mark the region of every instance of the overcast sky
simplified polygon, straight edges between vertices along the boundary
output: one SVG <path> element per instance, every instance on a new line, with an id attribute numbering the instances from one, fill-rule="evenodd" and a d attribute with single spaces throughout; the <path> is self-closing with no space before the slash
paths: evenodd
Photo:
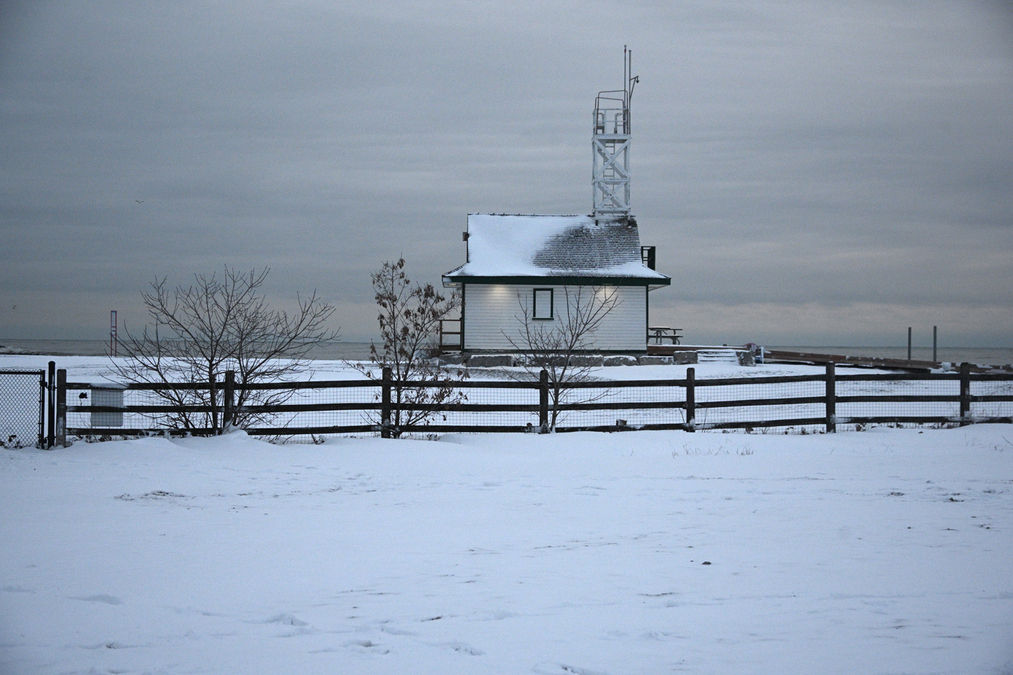
<path id="1" fill-rule="evenodd" d="M 917 344 L 930 344 L 933 324 L 943 345 L 1013 347 L 1013 7 L 1007 2 L 714 0 L 618 2 L 585 0 L 298 2 L 4 1 L 0 13 L 0 338 L 105 338 L 111 308 L 134 329 L 145 321 L 139 294 L 155 276 L 186 284 L 195 272 L 270 266 L 269 296 L 277 307 L 314 288 L 338 308 L 334 324 L 347 340 L 371 339 L 376 331 L 369 272 L 403 253 L 413 278 L 439 283 L 440 275 L 465 261 L 461 236 L 468 212 L 587 213 L 591 210 L 591 111 L 596 91 L 622 87 L 622 45 L 629 44 L 640 83 L 633 98 L 632 203 L 644 243 L 658 246 L 658 268 L 673 278 L 672 286 L 651 293 L 651 323 L 683 328 L 690 342 L 903 346 L 910 325 Z"/>

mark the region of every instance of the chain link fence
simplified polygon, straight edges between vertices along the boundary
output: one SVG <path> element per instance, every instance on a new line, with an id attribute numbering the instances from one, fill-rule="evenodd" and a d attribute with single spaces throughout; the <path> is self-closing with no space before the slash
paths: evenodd
<path id="1" fill-rule="evenodd" d="M 44 429 L 45 371 L 37 370 L 16 370 L 6 369 L 0 371 L 0 447 L 10 448 L 33 447 L 41 447 L 44 442 Z"/>
<path id="2" fill-rule="evenodd" d="M 572 386 L 564 387 L 559 396 L 556 424 L 558 430 L 567 431 L 588 430 L 620 430 L 682 428 L 686 422 L 686 388 L 684 380 L 661 381 L 592 381 L 576 383 Z M 550 407 L 555 403 L 550 400 Z"/>
<path id="3" fill-rule="evenodd" d="M 705 380 L 696 382 L 696 429 L 762 429 L 768 431 L 788 430 L 814 432 L 826 425 L 826 381 L 820 377 L 790 377 L 759 378 L 752 382 L 747 378 Z"/>

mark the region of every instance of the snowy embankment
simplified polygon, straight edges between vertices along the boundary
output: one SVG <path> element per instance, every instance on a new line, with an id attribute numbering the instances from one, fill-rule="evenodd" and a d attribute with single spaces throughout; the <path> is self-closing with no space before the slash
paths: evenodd
<path id="1" fill-rule="evenodd" d="M 0 542 L 0 673 L 531 673 L 554 674 L 623 673 L 1011 673 L 1013 664 L 1013 426 L 982 425 L 949 430 L 896 430 L 805 436 L 681 433 L 448 436 L 437 442 L 346 438 L 319 445 L 268 445 L 239 433 L 217 438 L 79 443 L 63 450 L 0 450 Z"/>

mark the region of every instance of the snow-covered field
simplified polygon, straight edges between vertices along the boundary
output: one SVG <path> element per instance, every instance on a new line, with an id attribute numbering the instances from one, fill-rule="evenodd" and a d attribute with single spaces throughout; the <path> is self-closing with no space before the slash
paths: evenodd
<path id="1" fill-rule="evenodd" d="M 884 430 L 801 436 L 666 432 L 445 436 L 440 441 L 340 439 L 321 445 L 269 445 L 237 433 L 218 438 L 81 443 L 54 450 L 0 450 L 0 673 L 536 673 L 558 675 L 672 673 L 1013 673 L 1013 426 L 981 425 L 949 430 Z"/>

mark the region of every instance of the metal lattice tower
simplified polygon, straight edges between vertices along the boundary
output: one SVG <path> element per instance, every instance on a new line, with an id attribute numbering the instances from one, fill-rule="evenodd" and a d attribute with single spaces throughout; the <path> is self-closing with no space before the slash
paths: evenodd
<path id="1" fill-rule="evenodd" d="M 630 115 L 630 101 L 634 87 L 640 78 L 632 76 L 632 52 L 624 47 L 624 69 L 623 90 L 600 91 L 596 97 L 593 118 L 592 148 L 593 152 L 593 172 L 592 176 L 594 217 L 619 217 L 628 216 L 630 212 L 630 170 L 629 155 L 631 134 Z"/>

